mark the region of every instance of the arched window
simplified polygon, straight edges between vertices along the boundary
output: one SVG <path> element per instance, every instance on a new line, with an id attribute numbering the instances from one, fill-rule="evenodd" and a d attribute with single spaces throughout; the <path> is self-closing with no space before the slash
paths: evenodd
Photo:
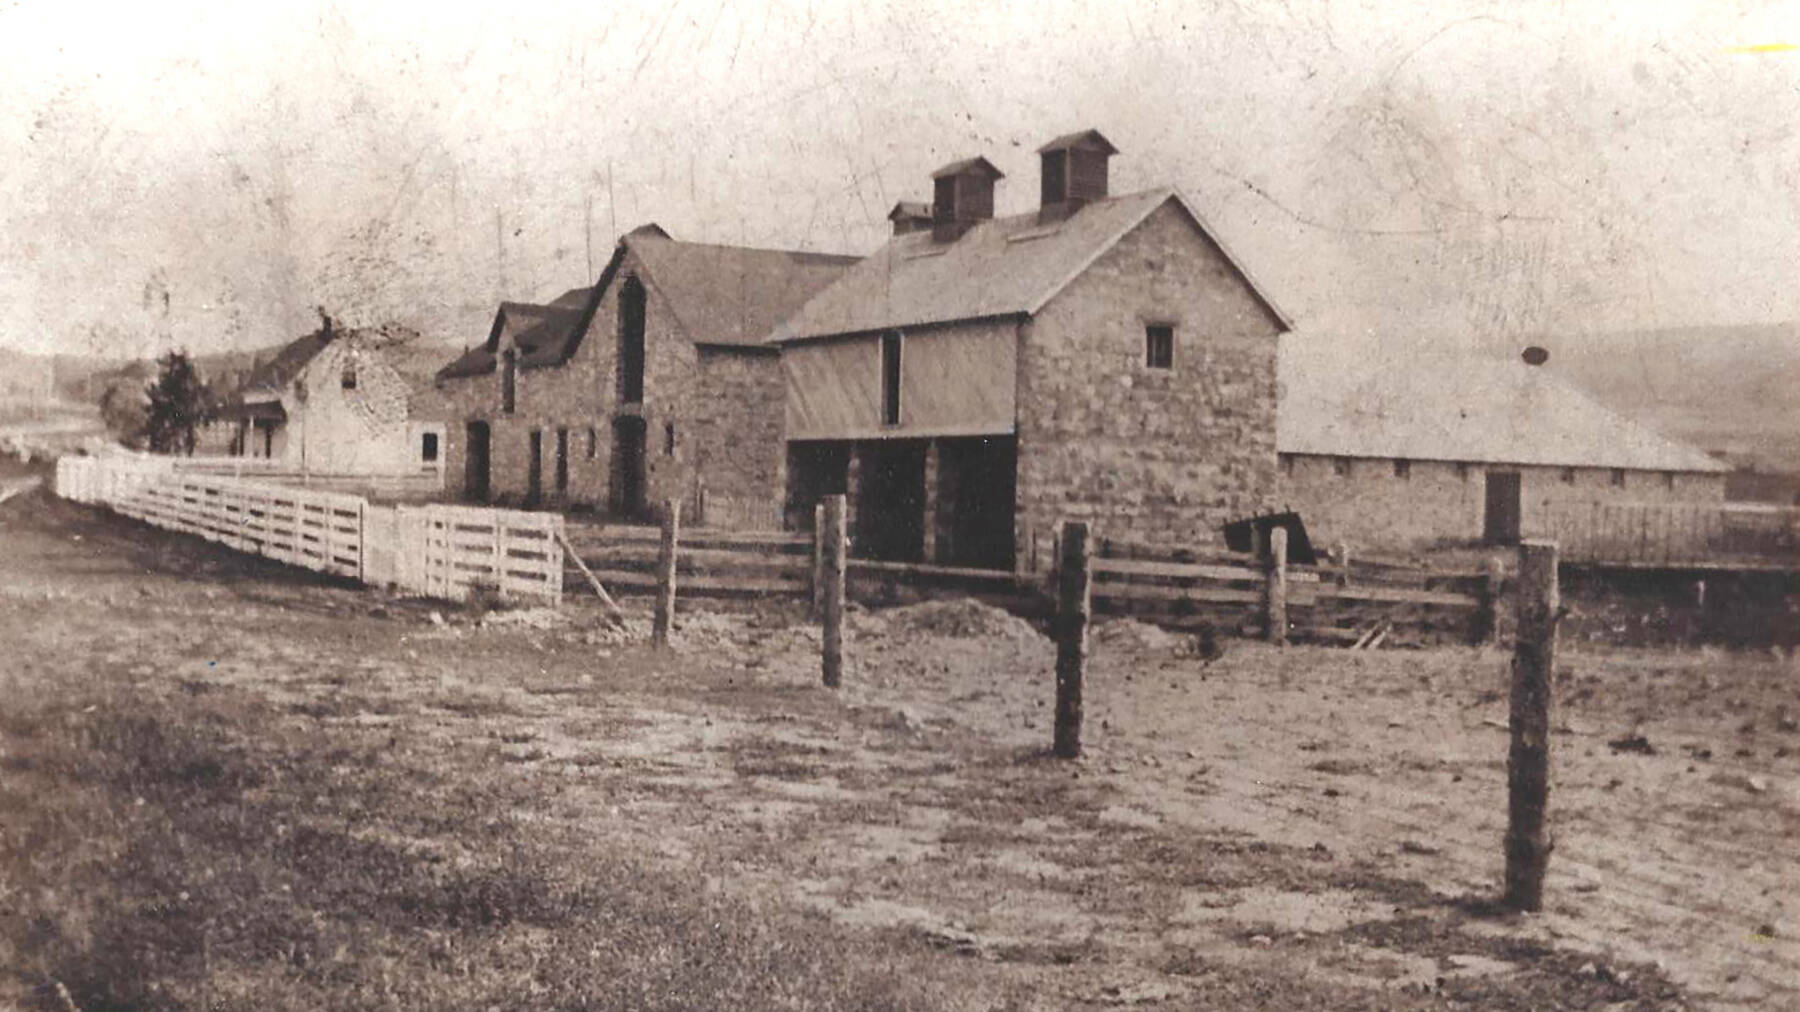
<path id="1" fill-rule="evenodd" d="M 621 404 L 641 403 L 644 398 L 646 300 L 645 288 L 634 275 L 626 280 L 620 291 L 618 314 L 617 386 L 618 400 Z"/>

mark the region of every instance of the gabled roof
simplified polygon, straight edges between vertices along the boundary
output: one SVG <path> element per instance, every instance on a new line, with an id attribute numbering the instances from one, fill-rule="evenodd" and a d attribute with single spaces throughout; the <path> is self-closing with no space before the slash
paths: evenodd
<path id="1" fill-rule="evenodd" d="M 1097 150 L 1109 155 L 1118 154 L 1116 147 L 1096 129 L 1089 129 L 1063 135 L 1054 139 L 1037 149 L 1037 153 L 1041 154 L 1064 149 L 1076 149 Z"/>
<path id="2" fill-rule="evenodd" d="M 568 331 L 578 320 L 592 289 L 580 288 L 567 291 L 547 305 L 507 301 L 499 305 L 486 342 L 467 351 L 437 372 L 438 378 L 462 377 L 490 373 L 494 370 L 500 342 L 503 337 L 511 337 L 521 352 L 521 362 L 530 362 L 535 354 L 559 352 Z"/>
<path id="3" fill-rule="evenodd" d="M 645 283 L 657 290 L 691 341 L 704 345 L 761 346 L 768 332 L 857 262 L 857 257 L 692 243 L 645 236 L 627 238 L 642 265 Z"/>
<path id="4" fill-rule="evenodd" d="M 1722 473 L 1729 468 L 1696 448 L 1676 442 L 1611 411 L 1551 373 L 1516 360 L 1442 353 L 1410 354 L 1373 352 L 1367 345 L 1318 336 L 1284 337 L 1280 366 L 1283 395 L 1278 414 L 1277 448 L 1280 453 L 1471 462 L 1475 463 Z"/>
<path id="5" fill-rule="evenodd" d="M 255 366 L 224 400 L 228 403 L 242 403 L 247 395 L 254 391 L 280 391 L 287 387 L 333 339 L 320 332 L 314 332 L 293 340 L 278 350 L 272 358 Z"/>
<path id="6" fill-rule="evenodd" d="M 950 163 L 930 174 L 932 179 L 963 175 L 984 175 L 993 180 L 1004 178 L 1004 174 L 984 157 L 978 156 Z"/>
<path id="7" fill-rule="evenodd" d="M 1066 219 L 1041 224 L 1037 211 L 978 223 L 953 242 L 936 242 L 928 231 L 900 235 L 846 273 L 773 331 L 769 339 L 781 342 L 992 317 L 1033 314 L 1161 206 L 1174 201 L 1221 251 L 1282 329 L 1292 329 L 1291 321 L 1265 294 L 1193 207 L 1174 189 L 1160 188 L 1086 203 Z"/>

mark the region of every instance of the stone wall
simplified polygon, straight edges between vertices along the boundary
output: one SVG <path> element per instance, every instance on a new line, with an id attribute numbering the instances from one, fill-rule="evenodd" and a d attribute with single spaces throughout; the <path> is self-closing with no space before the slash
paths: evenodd
<path id="1" fill-rule="evenodd" d="M 1175 204 L 1164 204 L 1022 327 L 1018 403 L 1017 559 L 1030 560 L 1059 520 L 1091 520 L 1103 536 L 1175 546 L 1218 542 L 1220 524 L 1267 509 L 1276 497 L 1276 357 L 1279 326 L 1220 252 Z M 1152 322 L 1176 326 L 1173 369 L 1149 369 L 1145 359 L 1145 327 Z"/>
<path id="2" fill-rule="evenodd" d="M 1285 455 L 1281 456 L 1279 505 L 1299 512 L 1315 545 L 1322 548 L 1342 543 L 1368 550 L 1400 550 L 1479 541 L 1484 531 L 1486 471 L 1515 471 L 1521 474 L 1522 535 L 1529 537 L 1546 533 L 1541 521 L 1549 508 L 1568 504 L 1722 502 L 1724 488 L 1723 475 L 1592 468 L 1522 467 L 1410 460 L 1400 474 L 1393 459 Z"/>
<path id="3" fill-rule="evenodd" d="M 617 402 L 618 292 L 628 278 L 642 269 L 629 247 L 573 357 L 561 365 L 517 370 L 513 413 L 502 413 L 502 365 L 489 374 L 438 382 L 447 430 L 447 486 L 455 491 L 465 488 L 467 421 L 485 419 L 491 424 L 490 487 L 494 501 L 523 502 L 528 490 L 530 432 L 541 432 L 543 505 L 577 509 L 605 509 L 609 506 Z M 696 348 L 651 279 L 644 275 L 647 290 L 643 416 L 646 433 L 646 501 L 653 506 L 670 497 L 690 504 L 701 472 L 712 492 L 777 501 L 782 487 L 781 388 L 776 357 L 726 349 Z M 568 488 L 556 488 L 557 430 L 568 429 Z"/>

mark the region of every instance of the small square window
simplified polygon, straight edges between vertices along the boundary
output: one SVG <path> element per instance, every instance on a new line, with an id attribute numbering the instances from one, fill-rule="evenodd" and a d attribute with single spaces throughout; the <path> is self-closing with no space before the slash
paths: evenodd
<path id="1" fill-rule="evenodd" d="M 422 434 L 421 449 L 421 461 L 426 462 L 434 462 L 438 459 L 439 451 L 439 435 L 434 432 L 427 432 Z"/>
<path id="2" fill-rule="evenodd" d="M 1346 477 L 1350 476 L 1351 470 L 1351 462 L 1349 458 L 1345 457 L 1334 457 L 1333 462 L 1334 475 L 1341 477 Z"/>
<path id="3" fill-rule="evenodd" d="M 1564 468 L 1561 473 L 1561 482 L 1564 484 L 1575 484 L 1576 480 L 1576 472 L 1574 468 Z"/>
<path id="4" fill-rule="evenodd" d="M 341 388 L 345 390 L 355 390 L 358 385 L 358 380 L 355 362 L 346 362 L 343 366 L 341 372 Z"/>
<path id="5" fill-rule="evenodd" d="M 1458 478 L 1466 483 L 1469 479 L 1471 474 L 1471 469 L 1469 464 L 1465 462 L 1459 462 L 1456 466 L 1456 471 Z"/>
<path id="6" fill-rule="evenodd" d="M 1287 454 L 1283 454 L 1279 456 L 1280 468 L 1283 474 L 1294 474 L 1295 462 L 1293 455 Z"/>
<path id="7" fill-rule="evenodd" d="M 1145 367 L 1156 369 L 1173 369 L 1174 334 L 1174 326 L 1165 324 L 1152 324 L 1145 327 Z"/>
<path id="8" fill-rule="evenodd" d="M 1410 460 L 1406 459 L 1395 459 L 1393 463 L 1393 472 L 1395 477 L 1399 479 L 1408 479 L 1410 476 Z"/>
<path id="9" fill-rule="evenodd" d="M 1673 472 L 1663 472 L 1664 488 L 1672 491 L 1676 485 L 1676 474 Z"/>
<path id="10" fill-rule="evenodd" d="M 1626 483 L 1626 473 L 1624 469 L 1613 469 L 1611 473 L 1611 484 L 1615 487 L 1624 487 Z"/>

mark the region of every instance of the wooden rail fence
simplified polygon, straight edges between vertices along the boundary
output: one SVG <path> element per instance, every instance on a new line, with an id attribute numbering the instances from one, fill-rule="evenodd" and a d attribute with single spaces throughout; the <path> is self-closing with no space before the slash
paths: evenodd
<path id="1" fill-rule="evenodd" d="M 1535 526 L 1559 543 L 1562 561 L 1660 568 L 1800 568 L 1800 508 L 1744 503 L 1613 504 L 1550 504 L 1545 504 Z"/>
<path id="2" fill-rule="evenodd" d="M 519 599 L 554 604 L 561 599 L 564 558 L 558 536 L 564 523 L 559 515 L 445 505 L 375 505 L 355 495 L 174 470 L 127 455 L 86 458 L 66 457 L 58 461 L 56 490 L 63 498 L 107 507 L 155 526 L 196 535 L 236 549 L 293 565 L 425 596 L 461 600 L 484 588 Z"/>

